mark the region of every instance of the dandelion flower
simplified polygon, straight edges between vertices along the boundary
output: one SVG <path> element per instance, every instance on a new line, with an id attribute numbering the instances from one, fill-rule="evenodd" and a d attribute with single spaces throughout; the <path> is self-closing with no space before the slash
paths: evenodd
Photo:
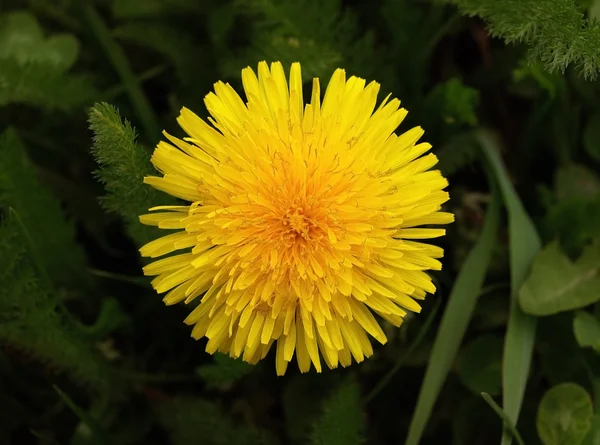
<path id="1" fill-rule="evenodd" d="M 344 69 L 334 71 L 321 103 L 320 79 L 313 79 L 310 103 L 304 104 L 300 63 L 292 64 L 288 80 L 280 63 L 259 63 L 257 75 L 250 67 L 242 70 L 245 103 L 231 86 L 219 81 L 205 99 L 212 126 L 184 107 L 177 121 L 188 136 L 182 139 L 166 134 L 155 150 L 151 161 L 162 176 L 147 177 L 144 182 L 188 203 L 184 205 L 154 207 L 150 214 L 139 216 L 142 223 L 173 231 L 141 247 L 141 255 L 154 258 L 180 250 L 185 251 L 151 263 L 144 268 L 145 275 L 156 276 L 152 283 L 167 305 L 200 300 L 185 320 L 194 339 L 207 338 L 206 352 L 220 351 L 253 364 L 266 356 L 272 345 L 276 344 L 276 373 L 282 376 L 295 353 L 300 371 L 307 372 L 312 365 L 320 373 L 323 360 L 330 369 L 362 361 L 373 353 L 369 335 L 384 345 L 387 339 L 374 314 L 399 327 L 407 311 L 420 312 L 418 301 L 436 290 L 425 270 L 440 270 L 443 249 L 416 240 L 444 236 L 445 229 L 420 227 L 453 222 L 453 215 L 439 210 L 448 199 L 446 178 L 432 168 L 438 160 L 433 154 L 424 155 L 432 146 L 419 140 L 424 132 L 419 126 L 399 135 L 393 133 L 408 113 L 397 99 L 386 99 L 375 109 L 380 85 L 354 76 L 347 78 Z"/>

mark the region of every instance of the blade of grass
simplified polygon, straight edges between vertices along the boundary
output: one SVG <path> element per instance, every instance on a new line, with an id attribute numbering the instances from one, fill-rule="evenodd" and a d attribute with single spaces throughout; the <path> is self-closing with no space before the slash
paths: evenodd
<path id="1" fill-rule="evenodd" d="M 484 400 L 496 413 L 502 420 L 507 431 L 508 430 L 517 441 L 518 445 L 525 445 L 523 440 L 512 421 L 497 403 L 493 399 L 490 395 L 484 392 L 480 394 Z"/>
<path id="2" fill-rule="evenodd" d="M 84 19 L 106 54 L 111 63 L 121 79 L 133 106 L 139 118 L 148 139 L 151 145 L 157 141 L 160 136 L 160 126 L 151 106 L 128 62 L 127 58 L 121 48 L 112 37 L 109 30 L 96 10 L 87 2 L 81 2 L 81 8 Z"/>
<path id="3" fill-rule="evenodd" d="M 381 378 L 377 384 L 371 391 L 364 400 L 365 404 L 374 399 L 389 382 L 398 371 L 417 348 L 418 348 L 430 329 L 440 306 L 441 298 L 438 298 L 435 303 L 434 307 L 430 311 L 428 316 L 424 323 L 421 327 L 416 337 L 407 350 L 397 361 L 391 369 Z"/>
<path id="4" fill-rule="evenodd" d="M 509 224 L 510 267 L 511 279 L 511 299 L 509 317 L 504 348 L 502 376 L 503 384 L 503 405 L 504 411 L 513 424 L 517 424 L 531 364 L 536 329 L 537 319 L 524 313 L 519 306 L 517 295 L 528 273 L 534 258 L 541 248 L 541 242 L 535 227 L 526 212 L 509 178 L 499 154 L 498 146 L 489 132 L 481 131 L 476 136 L 480 143 L 485 156 L 498 184 L 508 212 Z M 509 445 L 512 441 L 512 436 L 505 431 L 502 438 L 501 445 Z"/>
<path id="5" fill-rule="evenodd" d="M 91 433 L 91 440 L 97 445 L 108 445 L 111 443 L 107 434 L 97 421 L 94 419 L 85 411 L 74 402 L 67 394 L 62 391 L 55 385 L 52 386 L 61 399 L 71 410 L 89 429 Z"/>
<path id="6" fill-rule="evenodd" d="M 496 188 L 492 186 L 492 199 L 488 208 L 482 233 L 477 243 L 469 254 L 462 267 L 450 294 L 447 305 L 436 336 L 415 410 L 409 429 L 406 445 L 417 445 L 422 436 L 436 400 L 456 355 L 474 310 L 490 261 L 497 236 L 500 215 L 499 196 Z"/>

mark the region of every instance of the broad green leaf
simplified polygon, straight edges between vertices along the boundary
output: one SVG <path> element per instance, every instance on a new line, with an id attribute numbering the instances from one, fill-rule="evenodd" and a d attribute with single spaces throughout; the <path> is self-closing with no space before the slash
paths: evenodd
<path id="1" fill-rule="evenodd" d="M 79 44 L 74 36 L 66 34 L 53 36 L 47 39 L 43 38 L 43 32 L 35 17 L 27 12 L 17 11 L 7 15 L 0 22 L 0 59 L 7 58 L 14 58 L 22 65 L 32 62 L 45 63 L 63 72 L 70 68 L 76 60 L 79 52 Z"/>
<path id="2" fill-rule="evenodd" d="M 203 378 L 208 387 L 215 388 L 231 384 L 237 381 L 254 370 L 254 366 L 247 363 L 240 359 L 234 359 L 225 354 L 218 353 L 214 355 L 214 363 L 201 366 L 197 369 L 197 373 Z"/>
<path id="3" fill-rule="evenodd" d="M 358 386 L 356 382 L 350 379 L 335 388 L 329 398 L 325 400 L 322 406 L 322 412 L 320 416 L 314 424 L 312 434 L 310 440 L 310 445 L 358 445 L 364 442 L 363 435 L 363 431 L 365 427 L 364 421 L 363 410 Z"/>
<path id="4" fill-rule="evenodd" d="M 537 417 L 537 428 L 540 439 L 544 445 L 580 445 L 590 428 L 593 411 L 592 401 L 586 390 L 580 386 L 572 383 L 563 383 L 552 388 L 545 393 L 539 407 Z"/>
<path id="5" fill-rule="evenodd" d="M 501 390 L 501 365 L 503 346 L 503 339 L 493 335 L 484 335 L 477 338 L 464 347 L 461 351 L 458 357 L 458 361 L 457 372 L 463 384 L 472 391 L 477 394 L 484 392 L 493 395 L 499 394 Z"/>
<path id="6" fill-rule="evenodd" d="M 574 164 L 570 164 L 559 169 L 556 174 L 555 181 L 556 197 L 558 201 L 571 200 L 578 198 L 583 198 L 592 199 L 600 194 L 600 178 L 596 172 L 582 165 Z"/>
<path id="7" fill-rule="evenodd" d="M 600 414 L 595 414 L 591 420 L 590 428 L 587 433 L 581 445 L 600 445 Z"/>
<path id="8" fill-rule="evenodd" d="M 500 157 L 498 148 L 491 135 L 485 132 L 479 132 L 478 137 L 485 155 L 501 190 L 504 202 L 508 211 L 509 223 L 510 266 L 511 276 L 511 298 L 509 318 L 505 340 L 503 363 L 503 408 L 509 419 L 516 425 L 518 419 L 529 374 L 533 350 L 537 322 L 535 318 L 524 313 L 519 306 L 517 299 L 519 290 L 525 280 L 534 259 L 541 248 L 541 242 L 535 227 L 526 212 L 511 182 Z M 512 441 L 511 435 L 504 433 L 502 440 L 502 445 L 509 445 Z"/>
<path id="9" fill-rule="evenodd" d="M 600 300 L 600 239 L 586 247 L 578 260 L 574 263 L 562 252 L 556 242 L 551 243 L 539 254 L 534 263 L 531 274 L 521 289 L 519 297 L 522 309 L 527 313 L 540 316 L 554 314 L 584 307 Z"/>
<path id="10" fill-rule="evenodd" d="M 591 347 L 600 353 L 600 321 L 590 313 L 583 311 L 577 311 L 573 321 L 573 326 L 574 334 L 578 342 L 581 347 Z"/>
<path id="11" fill-rule="evenodd" d="M 498 194 L 494 192 L 488 210 L 483 230 L 479 240 L 466 259 L 461 269 L 450 294 L 447 305 L 438 330 L 419 395 L 417 403 L 408 432 L 407 445 L 415 445 L 419 443 L 440 391 L 453 363 L 471 318 L 490 262 L 498 231 L 500 203 Z"/>
<path id="12" fill-rule="evenodd" d="M 584 130 L 583 137 L 583 144 L 584 148 L 590 157 L 600 163 L 600 113 L 597 112 L 590 117 Z M 595 2 L 597 3 L 594 7 L 600 14 L 600 2 Z"/>

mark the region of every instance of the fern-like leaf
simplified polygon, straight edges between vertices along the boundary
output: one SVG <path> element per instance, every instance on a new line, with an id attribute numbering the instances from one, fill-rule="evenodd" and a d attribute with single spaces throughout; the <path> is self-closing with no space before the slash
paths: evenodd
<path id="1" fill-rule="evenodd" d="M 9 209 L 9 214 L 4 216 L 0 226 L 0 282 L 0 341 L 8 350 L 13 349 L 30 356 L 52 373 L 65 372 L 77 383 L 103 392 L 114 385 L 106 363 L 95 353 L 92 345 L 86 342 L 76 330 L 75 326 L 58 307 L 57 299 L 47 282 L 47 273 L 38 261 L 31 235 L 15 211 Z"/>
<path id="2" fill-rule="evenodd" d="M 41 261 L 51 280 L 56 285 L 63 285 L 78 282 L 82 285 L 85 275 L 85 254 L 76 242 L 73 224 L 66 222 L 58 201 L 46 187 L 39 182 L 34 167 L 27 157 L 25 149 L 14 132 L 10 131 L 0 137 L 0 208 L 7 212 L 9 208 L 15 209 L 30 233 Z"/>
<path id="3" fill-rule="evenodd" d="M 463 13 L 473 16 L 478 16 L 486 21 L 492 35 L 502 38 L 508 42 L 524 42 L 529 48 L 529 53 L 532 61 L 541 61 L 548 71 L 563 71 L 570 65 L 575 65 L 576 69 L 587 78 L 596 79 L 600 69 L 600 23 L 585 19 L 583 13 L 574 0 L 451 0 Z"/>
<path id="4" fill-rule="evenodd" d="M 157 412 L 159 421 L 168 433 L 170 437 L 170 443 L 174 445 L 187 445 L 195 443 L 201 443 L 205 445 L 270 445 L 274 443 L 268 436 L 261 432 L 242 426 L 236 426 L 215 403 L 203 399 L 188 397 L 179 397 L 157 406 Z"/>
<path id="5" fill-rule="evenodd" d="M 125 223 L 128 234 L 138 245 L 143 245 L 160 235 L 158 229 L 140 224 L 139 215 L 146 213 L 150 207 L 160 204 L 170 204 L 172 200 L 156 190 L 143 183 L 144 177 L 154 173 L 148 152 L 136 142 L 136 134 L 130 123 L 122 120 L 117 109 L 106 103 L 98 103 L 91 110 L 89 114 L 90 127 L 94 134 L 93 153 L 100 167 L 96 174 L 100 181 L 104 183 L 107 194 L 100 200 L 107 210 L 119 214 Z"/>

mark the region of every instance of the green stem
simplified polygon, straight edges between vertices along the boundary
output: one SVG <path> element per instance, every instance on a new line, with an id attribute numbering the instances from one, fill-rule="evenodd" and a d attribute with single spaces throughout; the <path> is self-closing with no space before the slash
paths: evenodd
<path id="1" fill-rule="evenodd" d="M 140 86 L 134 74 L 124 53 L 118 44 L 115 42 L 101 17 L 91 5 L 87 4 L 81 6 L 84 17 L 89 27 L 98 40 L 115 70 L 118 74 L 128 94 L 132 104 L 140 120 L 149 142 L 152 144 L 160 137 L 160 126 L 147 98 Z"/>
<path id="2" fill-rule="evenodd" d="M 505 429 L 513 436 L 519 445 L 525 445 L 525 444 L 517 429 L 508 416 L 493 399 L 489 394 L 485 393 L 481 393 L 481 395 L 484 400 L 496 413 L 500 417 L 504 424 Z"/>

